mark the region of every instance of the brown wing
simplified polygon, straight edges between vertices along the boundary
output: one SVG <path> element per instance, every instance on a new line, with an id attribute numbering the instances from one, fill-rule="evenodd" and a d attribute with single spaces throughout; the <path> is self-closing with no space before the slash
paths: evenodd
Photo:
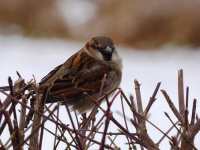
<path id="1" fill-rule="evenodd" d="M 65 73 L 62 78 L 57 79 L 54 83 L 51 89 L 49 94 L 51 98 L 60 99 L 64 99 L 67 101 L 74 101 L 85 96 L 84 92 L 88 92 L 87 93 L 92 95 L 99 92 L 101 85 L 102 80 L 105 74 L 109 72 L 110 71 L 110 67 L 100 61 L 98 61 L 93 58 L 89 56 L 85 53 L 81 53 L 81 54 L 72 60 L 70 70 Z M 48 101 L 51 102 L 51 100 Z"/>
<path id="2" fill-rule="evenodd" d="M 65 63 L 58 66 L 51 71 L 44 77 L 41 80 L 39 84 L 40 86 L 40 88 L 48 87 L 53 84 L 54 84 L 54 83 L 58 78 L 62 78 L 67 72 L 73 71 L 73 69 L 71 69 L 72 65 L 73 62 L 77 55 L 79 55 L 79 53 L 76 53 L 70 57 Z"/>
<path id="3" fill-rule="evenodd" d="M 56 67 L 44 77 L 42 78 L 39 84 L 41 85 L 48 81 L 48 79 L 52 77 L 59 69 L 63 64 L 60 65 Z"/>

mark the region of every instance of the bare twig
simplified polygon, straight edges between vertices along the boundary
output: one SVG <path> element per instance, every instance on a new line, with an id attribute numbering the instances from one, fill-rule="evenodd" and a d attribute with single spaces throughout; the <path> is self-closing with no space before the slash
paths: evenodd
<path id="1" fill-rule="evenodd" d="M 149 111 L 152 106 L 153 103 L 155 102 L 157 93 L 158 93 L 161 83 L 162 82 L 158 82 L 154 91 L 151 97 L 150 98 L 149 102 L 144 112 L 145 112 L 146 117 Z"/>
<path id="2" fill-rule="evenodd" d="M 162 134 L 164 135 L 159 139 L 161 140 L 158 140 L 157 145 L 158 145 L 162 142 L 165 137 L 168 137 L 169 139 L 168 135 L 171 130 L 178 124 L 178 121 L 172 125 L 165 133 L 166 134 Z M 172 139 L 170 138 L 170 140 L 174 140 Z"/>
<path id="3" fill-rule="evenodd" d="M 32 137 L 30 139 L 30 150 L 40 149 L 39 148 L 39 130 L 36 130 L 41 123 L 41 117 L 43 117 L 39 114 L 35 113 L 34 116 L 32 131 L 30 132 L 34 133 Z M 43 111 L 43 96 L 38 93 L 37 92 L 36 98 L 35 105 L 34 103 L 34 108 L 35 112 L 40 112 L 42 115 Z"/>
<path id="4" fill-rule="evenodd" d="M 173 103 L 169 96 L 165 90 L 161 90 L 161 91 L 165 98 L 169 106 L 173 112 L 174 114 L 177 118 L 182 124 L 183 126 L 184 122 L 182 116 L 180 114 Z"/>
<path id="5" fill-rule="evenodd" d="M 74 131 L 77 144 L 77 145 L 79 149 L 83 149 L 82 145 L 80 141 L 80 137 L 79 139 L 78 134 L 75 126 L 73 120 L 69 109 L 67 105 L 65 105 L 66 109 L 70 119 L 72 126 Z"/>
<path id="6" fill-rule="evenodd" d="M 58 124 L 56 124 L 55 134 L 54 139 L 54 149 L 56 149 L 56 143 L 57 137 L 56 137 L 58 130 Z M 57 116 L 57 120 L 58 122 L 59 114 L 59 105 L 58 103 Z"/>
<path id="7" fill-rule="evenodd" d="M 194 125 L 196 113 L 196 101 L 198 100 L 194 99 L 193 101 L 192 114 L 191 120 L 190 124 L 193 125 Z"/>
<path id="8" fill-rule="evenodd" d="M 121 103 L 123 115 L 124 122 L 127 130 L 129 131 L 127 122 L 126 118 L 127 120 L 125 113 L 123 99 L 123 98 L 120 94 Z M 130 143 L 130 141 L 128 137 L 126 136 L 129 147 L 129 150 L 131 148 Z"/>
<path id="9" fill-rule="evenodd" d="M 179 107 L 179 111 L 183 118 L 184 118 L 185 110 L 185 105 L 184 94 L 184 90 L 183 75 L 183 70 L 182 69 L 178 71 L 178 93 Z"/>
<path id="10" fill-rule="evenodd" d="M 111 114 L 110 109 L 111 105 L 109 103 L 108 99 L 106 98 L 107 105 L 106 118 L 105 124 L 104 131 L 101 142 L 101 145 L 99 149 L 102 150 L 104 149 L 105 142 L 106 138 L 106 134 L 109 126 L 110 120 L 110 114 L 111 116 L 110 112 Z"/>

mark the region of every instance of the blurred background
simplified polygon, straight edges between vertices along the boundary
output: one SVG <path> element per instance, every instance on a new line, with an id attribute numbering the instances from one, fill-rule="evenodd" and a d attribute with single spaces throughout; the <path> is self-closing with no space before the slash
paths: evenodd
<path id="1" fill-rule="evenodd" d="M 199 27 L 200 23 L 198 10 L 200 6 L 200 0 L 152 0 L 148 2 L 144 0 L 128 0 L 124 2 L 120 0 L 111 0 L 107 1 L 97 0 L 45 0 L 42 1 L 38 0 L 0 0 L 0 34 L 6 34 L 19 33 L 27 36 L 42 37 L 49 37 L 67 38 L 77 40 L 84 39 L 94 35 L 105 34 L 110 36 L 119 43 L 132 47 L 146 48 L 159 46 L 170 43 L 181 45 L 199 46 L 200 35 L 200 31 Z"/>
<path id="2" fill-rule="evenodd" d="M 35 76 L 38 81 L 56 66 L 62 63 L 74 53 L 79 50 L 90 37 L 98 35 L 105 35 L 110 37 L 115 41 L 119 53 L 123 61 L 123 77 L 121 86 L 127 95 L 134 92 L 133 82 L 136 77 L 141 83 L 142 100 L 145 106 L 148 102 L 149 98 L 154 90 L 155 86 L 158 81 L 162 81 L 161 88 L 167 90 L 176 105 L 177 103 L 177 70 L 183 68 L 184 72 L 185 86 L 190 86 L 190 99 L 196 98 L 200 99 L 199 88 L 200 90 L 200 80 L 199 76 L 200 72 L 200 15 L 199 11 L 200 5 L 200 0 L 153 0 L 149 1 L 143 0 L 109 0 L 105 1 L 99 0 L 4 0 L 0 0 L 0 85 L 7 85 L 7 76 L 17 79 L 15 71 L 18 70 L 24 78 L 28 80 Z M 165 131 L 169 128 L 171 124 L 165 117 L 163 112 L 169 110 L 163 97 L 159 92 L 157 101 L 153 106 L 150 116 L 150 120 L 155 123 Z M 162 135 L 150 126 L 148 126 L 151 135 L 153 139 L 158 140 Z M 43 148 L 48 150 L 51 139 L 46 137 Z M 169 149 L 169 144 L 167 140 L 161 145 L 161 149 Z M 120 103 L 114 105 L 113 111 L 116 112 Z M 200 135 L 194 142 L 200 147 L 199 139 Z M 125 143 L 119 139 L 120 145 Z M 173 131 L 169 136 L 176 135 Z M 60 114 L 65 118 L 65 112 Z M 192 101 L 189 101 L 190 107 Z"/>

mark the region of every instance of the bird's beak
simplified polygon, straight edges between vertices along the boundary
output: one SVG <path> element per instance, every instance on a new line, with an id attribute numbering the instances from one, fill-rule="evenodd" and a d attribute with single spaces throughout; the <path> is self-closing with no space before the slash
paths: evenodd
<path id="1" fill-rule="evenodd" d="M 113 58 L 112 57 L 113 49 L 111 47 L 107 46 L 103 55 L 104 55 L 104 60 L 109 61 Z"/>
<path id="2" fill-rule="evenodd" d="M 112 53 L 113 51 L 113 49 L 111 47 L 107 46 L 105 50 L 108 52 Z"/>

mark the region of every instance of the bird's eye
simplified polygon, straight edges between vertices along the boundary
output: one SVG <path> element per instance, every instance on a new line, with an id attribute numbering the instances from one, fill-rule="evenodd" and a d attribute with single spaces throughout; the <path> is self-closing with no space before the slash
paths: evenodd
<path id="1" fill-rule="evenodd" d="M 106 51 L 106 47 L 98 47 L 97 49 L 101 52 L 105 52 Z"/>
<path id="2" fill-rule="evenodd" d="M 97 44 L 95 44 L 91 45 L 92 48 L 100 51 L 104 51 L 102 50 L 106 49 Z"/>
<path id="3" fill-rule="evenodd" d="M 97 49 L 97 48 L 96 44 L 92 44 L 91 46 L 93 49 Z"/>

